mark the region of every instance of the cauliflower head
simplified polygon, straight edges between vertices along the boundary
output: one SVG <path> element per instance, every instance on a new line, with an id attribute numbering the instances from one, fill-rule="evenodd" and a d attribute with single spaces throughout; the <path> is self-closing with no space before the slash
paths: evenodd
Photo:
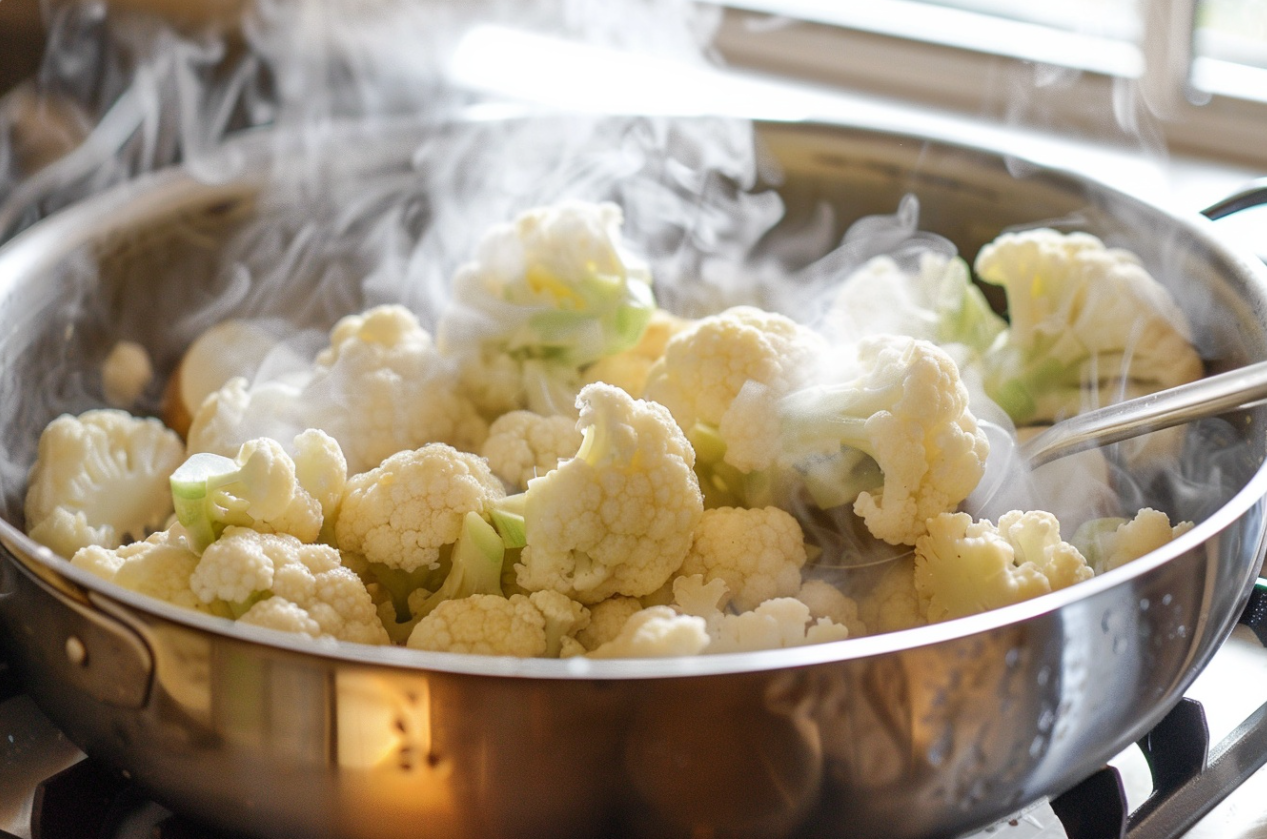
<path id="1" fill-rule="evenodd" d="M 827 348 L 825 341 L 814 332 L 780 315 L 744 305 L 703 319 L 673 337 L 666 345 L 662 359 L 650 370 L 644 397 L 666 406 L 679 426 L 689 434 L 698 426 L 720 431 L 726 449 L 721 457 L 728 465 L 745 472 L 766 468 L 777 450 L 777 439 L 771 440 L 770 423 L 758 421 L 762 416 L 772 414 L 776 399 L 797 387 Z M 749 399 L 734 405 L 747 384 Z"/>
<path id="2" fill-rule="evenodd" d="M 679 612 L 704 620 L 710 642 L 702 652 L 713 654 L 785 648 L 845 639 L 850 635 L 848 627 L 834 622 L 828 617 L 814 618 L 805 602 L 791 597 L 778 597 L 764 601 L 751 610 L 734 614 L 723 611 L 723 605 L 730 597 L 726 584 L 720 578 L 705 582 L 702 575 L 695 574 L 676 578 L 673 583 L 674 605 Z"/>
<path id="3" fill-rule="evenodd" d="M 969 396 L 952 359 L 941 349 L 926 341 L 896 336 L 881 336 L 862 340 L 857 346 L 858 376 L 842 383 L 815 386 L 791 395 L 782 404 L 784 457 L 802 475 L 817 504 L 826 508 L 851 502 L 872 535 L 889 543 L 913 545 L 926 530 L 927 519 L 953 509 L 969 495 L 983 476 L 989 445 L 969 408 Z"/>
<path id="4" fill-rule="evenodd" d="M 72 557 L 78 549 L 91 545 L 114 548 L 162 529 L 174 509 L 167 480 L 184 458 L 181 439 L 156 419 L 138 418 L 117 409 L 98 409 L 75 416 L 63 415 L 53 420 L 41 434 L 35 462 L 29 474 L 25 506 L 26 527 L 30 537 L 64 557 Z"/>
<path id="5" fill-rule="evenodd" d="M 811 615 L 814 619 L 827 618 L 833 623 L 846 626 L 850 637 L 860 637 L 868 634 L 868 629 L 861 619 L 859 604 L 855 599 L 844 594 L 839 588 L 824 580 L 806 580 L 794 596 L 808 607 Z"/>
<path id="6" fill-rule="evenodd" d="M 960 345 L 973 354 L 985 353 L 1008 324 L 991 309 L 980 289 L 973 284 L 967 263 L 962 258 L 924 250 L 914 270 L 909 270 L 890 256 L 876 256 L 847 277 L 841 284 L 826 317 L 828 328 L 850 342 L 878 334 L 899 334 L 930 341 L 941 346 Z"/>
<path id="7" fill-rule="evenodd" d="M 344 463 L 336 444 L 321 431 L 307 431 L 297 443 L 303 454 L 298 464 L 275 439 L 260 438 L 243 443 L 234 460 L 204 451 L 191 456 L 171 475 L 170 484 L 177 517 L 188 532 L 192 549 L 201 553 L 229 524 L 261 531 L 289 533 L 304 542 L 315 542 L 323 531 L 326 509 L 334 510 L 330 497 L 334 487 L 340 487 L 345 480 Z M 307 490 L 307 485 L 323 495 L 321 501 Z"/>
<path id="8" fill-rule="evenodd" d="M 507 598 L 492 594 L 475 594 L 462 599 L 446 600 L 417 623 L 406 642 L 409 648 L 432 651 L 527 657 L 558 657 L 569 641 L 575 643 L 574 635 L 588 623 L 589 613 L 583 606 L 555 592 L 541 591 L 528 596 L 517 594 Z"/>
<path id="9" fill-rule="evenodd" d="M 929 622 L 914 581 L 915 562 L 913 556 L 907 555 L 886 563 L 881 569 L 877 579 L 857 600 L 859 618 L 871 633 L 881 633 L 899 631 L 925 625 Z"/>
<path id="10" fill-rule="evenodd" d="M 460 268 L 453 279 L 454 301 L 440 325 L 440 343 L 445 352 L 460 357 L 465 368 L 462 380 L 487 415 L 524 407 L 545 415 L 570 411 L 582 367 L 635 346 L 656 309 L 648 266 L 628 250 L 621 237 L 622 212 L 615 204 L 569 200 L 525 211 L 510 223 L 492 227 L 478 246 L 474 260 Z"/>
<path id="11" fill-rule="evenodd" d="M 560 415 L 543 416 L 524 410 L 516 410 L 503 415 L 493 422 L 480 453 L 487 461 L 492 472 L 510 487 L 518 491 L 525 490 L 529 481 L 556 468 L 560 461 L 572 457 L 579 447 L 582 437 L 574 418 Z"/>
<path id="12" fill-rule="evenodd" d="M 311 369 L 298 378 L 269 379 L 249 386 L 244 379 L 234 378 L 205 400 L 195 416 L 188 435 L 189 452 L 211 452 L 229 456 L 246 440 L 262 436 L 288 441 L 307 428 L 318 427 L 338 441 L 352 475 L 371 469 L 393 453 L 438 441 L 473 452 L 487 434 L 487 426 L 470 401 L 457 393 L 451 369 L 415 316 L 401 305 L 384 305 L 341 319 L 331 331 L 329 346 L 318 354 Z"/>
<path id="13" fill-rule="evenodd" d="M 231 526 L 206 549 L 189 579 L 190 588 L 204 604 L 221 600 L 229 602 L 241 621 L 304 634 L 368 644 L 387 644 L 389 639 L 363 581 L 350 569 L 343 566 L 338 550 L 326 545 L 305 544 L 287 533 L 262 533 L 252 529 Z"/>
<path id="14" fill-rule="evenodd" d="M 575 456 L 544 476 L 531 480 L 523 499 L 526 543 L 516 567 L 518 584 L 530 591 L 552 589 L 585 603 L 596 603 L 614 595 L 637 597 L 656 591 L 678 570 L 688 551 L 704 505 L 693 469 L 694 451 L 665 408 L 654 403 L 636 400 L 618 388 L 600 383 L 586 386 L 577 398 L 583 442 Z"/>
<path id="15" fill-rule="evenodd" d="M 71 559 L 72 564 L 127 589 L 185 608 L 226 617 L 231 616 L 228 604 L 218 599 L 203 601 L 191 588 L 190 579 L 199 562 L 199 556 L 188 547 L 187 535 L 178 524 L 168 530 L 156 532 L 144 540 L 112 549 L 94 545 L 81 548 Z"/>
<path id="16" fill-rule="evenodd" d="M 1193 522 L 1183 521 L 1172 526 L 1166 513 L 1150 508 L 1142 508 L 1132 519 L 1118 518 L 1094 519 L 1079 527 L 1071 541 L 1085 557 L 1096 574 L 1105 573 L 1156 550 L 1194 527 Z"/>
<path id="17" fill-rule="evenodd" d="M 801 587 L 801 570 L 807 558 L 802 530 L 795 518 L 780 508 L 772 507 L 750 509 L 725 507 L 705 511 L 697 525 L 692 545 L 679 571 L 681 575 L 701 574 L 706 581 L 720 579 L 725 582 L 735 609 L 746 612 L 773 598 L 794 596 Z"/>
<path id="18" fill-rule="evenodd" d="M 697 616 L 680 614 L 669 606 L 653 606 L 634 613 L 625 622 L 615 637 L 590 651 L 588 657 L 598 659 L 625 658 L 652 658 L 694 655 L 704 651 L 710 642 L 705 620 Z"/>
<path id="19" fill-rule="evenodd" d="M 1203 375 L 1203 364 L 1191 341 L 1191 326 L 1166 289 L 1150 275 L 1135 255 L 1123 249 L 1109 247 L 1089 233 L 1064 234 L 1047 228 L 1004 234 L 980 251 L 974 267 L 983 281 L 1005 288 L 1011 325 L 982 361 L 986 392 L 1020 425 L 1049 421 L 1079 413 L 1091 397 L 1107 404 L 1118 390 L 1130 398 L 1195 380 Z"/>
<path id="20" fill-rule="evenodd" d="M 334 530 L 338 549 L 361 555 L 366 561 L 405 571 L 438 568 L 442 550 L 454 545 L 462 531 L 466 513 L 482 514 L 496 501 L 504 497 L 504 490 L 483 459 L 442 444 L 430 444 L 417 449 L 398 452 L 367 472 L 352 476 L 346 484 Z"/>
<path id="21" fill-rule="evenodd" d="M 1093 577 L 1093 571 L 1077 548 L 1061 539 L 1057 518 L 1043 511 L 1012 511 L 1001 516 L 997 527 L 988 521 L 975 522 L 965 513 L 943 514 L 928 522 L 928 532 L 916 542 L 914 583 L 924 613 L 931 623 L 974 614 L 1026 600 Z"/>

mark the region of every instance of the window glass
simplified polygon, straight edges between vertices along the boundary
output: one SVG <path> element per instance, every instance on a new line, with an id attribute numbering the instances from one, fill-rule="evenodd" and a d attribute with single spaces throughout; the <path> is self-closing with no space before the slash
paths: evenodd
<path id="1" fill-rule="evenodd" d="M 1201 0 L 1197 7 L 1196 53 L 1198 57 L 1267 69 L 1267 0 Z"/>

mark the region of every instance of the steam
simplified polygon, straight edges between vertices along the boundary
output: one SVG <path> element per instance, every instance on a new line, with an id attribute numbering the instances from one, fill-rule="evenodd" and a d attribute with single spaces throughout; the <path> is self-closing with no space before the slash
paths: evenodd
<path id="1" fill-rule="evenodd" d="M 314 355 L 335 318 L 382 302 L 403 302 L 432 330 L 449 301 L 448 281 L 486 229 L 536 205 L 568 198 L 616 201 L 624 210 L 626 239 L 642 250 L 652 268 L 661 305 L 693 318 L 741 303 L 754 303 L 812 323 L 843 278 L 882 254 L 911 271 L 926 255 L 955 256 L 954 244 L 920 228 L 918 197 L 905 198 L 891 214 L 860 219 L 846 229 L 825 202 L 792 221 L 774 190 L 780 175 L 761 154 L 748 121 L 720 116 L 681 118 L 689 103 L 659 96 L 676 72 L 705 68 L 716 17 L 678 0 L 456 3 L 403 0 L 288 2 L 261 0 L 250 8 L 240 30 L 181 31 L 149 18 L 115 12 L 99 1 L 60 7 L 50 21 L 49 54 L 39 77 L 0 103 L 0 239 L 114 185 L 179 162 L 201 181 L 218 185 L 249 174 L 260 187 L 213 219 L 177 220 L 178 235 L 193 245 L 181 257 L 115 255 L 107 265 L 84 251 L 65 263 L 38 308 L 50 325 L 33 343 L 55 368 L 55 386 L 35 393 L 9 364 L 2 373 L 7 392 L 25 394 L 0 438 L 5 514 L 15 521 L 39 429 L 56 414 L 100 404 L 99 360 L 120 339 L 145 339 L 160 371 L 170 371 L 191 339 L 226 317 L 253 317 L 284 340 L 256 374 L 262 380 L 300 368 Z M 1186 515 L 1204 453 L 1225 439 L 1204 431 L 1189 468 L 1162 489 L 1124 463 L 1105 459 L 1097 491 L 1053 496 L 1070 481 L 1024 472 L 1009 454 L 1014 429 L 978 384 L 971 382 L 973 412 L 986 423 L 994 450 L 986 482 L 1003 489 L 975 502 L 994 515 L 1013 506 L 1051 509 L 1074 523 L 1113 512 L 1112 503 L 1162 497 Z M 808 530 L 839 555 L 860 553 L 855 520 L 845 515 L 809 518 Z M 1123 95 L 1121 111 L 1145 125 L 1138 101 Z M 155 285 L 136 279 L 149 270 L 185 281 Z M 1231 454 L 1214 477 L 1245 477 Z M 154 289 L 144 308 L 129 302 L 130 289 Z M 1060 74 L 1044 74 L 1045 90 L 1060 88 Z M 159 394 L 149 392 L 139 408 L 156 410 Z M 580 90 L 586 113 L 564 94 Z M 604 72 L 601 56 L 622 58 Z M 541 102 L 567 112 L 541 112 Z M 618 116 L 631 106 L 644 116 Z"/>

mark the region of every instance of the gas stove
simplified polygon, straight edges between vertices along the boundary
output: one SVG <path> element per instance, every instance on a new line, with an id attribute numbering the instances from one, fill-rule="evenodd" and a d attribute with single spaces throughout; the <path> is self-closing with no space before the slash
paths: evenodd
<path id="1" fill-rule="evenodd" d="M 1255 839 L 1267 839 L 1267 737 L 1267 585 L 1260 581 L 1237 627 L 1179 705 L 1141 741 L 1070 791 L 965 839 Z M 192 822 L 150 800 L 135 784 L 86 757 L 39 711 L 5 663 L 0 646 L 0 839 L 233 839 L 222 831 Z"/>

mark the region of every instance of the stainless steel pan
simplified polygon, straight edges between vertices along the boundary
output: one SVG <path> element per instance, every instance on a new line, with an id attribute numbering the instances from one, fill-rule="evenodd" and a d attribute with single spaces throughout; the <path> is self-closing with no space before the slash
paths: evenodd
<path id="1" fill-rule="evenodd" d="M 253 834 L 290 837 L 729 836 L 933 837 L 958 835 L 1074 784 L 1153 726 L 1173 705 L 1229 632 L 1259 571 L 1265 541 L 1267 413 L 1256 408 L 1238 415 L 1234 427 L 1244 453 L 1210 468 L 1237 475 L 1227 497 L 1176 513 L 1201 517 L 1196 528 L 1161 551 L 1075 588 L 985 615 L 921 629 L 787 651 L 660 661 L 513 661 L 306 642 L 165 606 L 103 584 L 31 542 L 21 531 L 22 474 L 4 475 L 5 520 L 0 522 L 0 616 L 32 696 L 82 749 L 141 782 L 162 803 L 215 824 Z M 1001 152 L 842 126 L 763 124 L 757 129 L 784 171 L 781 187 L 794 223 L 824 199 L 845 219 L 892 210 L 906 191 L 920 196 L 923 227 L 944 234 L 969 255 L 1005 227 L 1077 215 L 1077 225 L 1140 253 L 1192 314 L 1214 371 L 1267 358 L 1267 271 L 1223 245 L 1205 218 L 1180 218 L 1079 176 L 1039 170 L 1019 179 Z M 247 175 L 212 186 L 170 170 L 71 208 L 19 235 L 0 251 L 0 441 L 19 462 L 29 462 L 54 390 L 91 379 L 91 368 L 118 334 L 144 335 L 161 368 L 170 369 L 182 341 L 154 314 L 175 294 L 193 296 L 214 285 L 219 251 L 240 220 L 257 211 L 259 180 Z M 407 163 L 418 137 L 404 131 L 360 143 L 348 176 L 354 182 L 390 177 Z M 100 277 L 84 293 L 78 271 Z"/>

